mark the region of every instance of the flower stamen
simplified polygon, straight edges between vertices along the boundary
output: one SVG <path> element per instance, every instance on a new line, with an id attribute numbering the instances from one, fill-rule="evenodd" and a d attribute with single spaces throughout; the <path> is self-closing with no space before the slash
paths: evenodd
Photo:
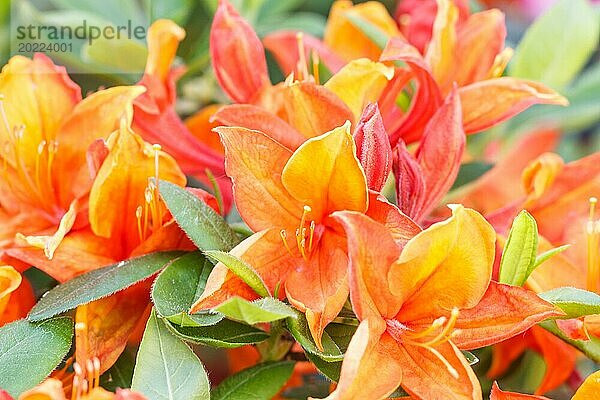
<path id="1" fill-rule="evenodd" d="M 591 197 L 589 200 L 590 207 L 588 221 L 586 225 L 587 251 L 587 289 L 598 294 L 598 286 L 600 279 L 600 256 L 599 252 L 600 242 L 600 219 L 596 219 L 596 206 L 598 201 L 596 197 Z"/>
<path id="2" fill-rule="evenodd" d="M 303 33 L 299 31 L 296 35 L 298 50 L 299 55 L 297 67 L 298 73 L 298 80 L 301 81 L 308 78 L 309 75 L 307 62 L 305 53 L 305 49 L 303 39 Z"/>

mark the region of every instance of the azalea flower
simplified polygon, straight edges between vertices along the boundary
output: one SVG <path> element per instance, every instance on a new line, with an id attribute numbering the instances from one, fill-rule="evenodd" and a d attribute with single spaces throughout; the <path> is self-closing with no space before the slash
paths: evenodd
<path id="1" fill-rule="evenodd" d="M 451 218 L 434 225 L 411 238 L 403 247 L 398 245 L 384 226 L 359 213 L 347 211 L 333 213 L 333 218 L 342 224 L 347 235 L 350 264 L 350 294 L 354 311 L 361 322 L 346 353 L 338 386 L 328 399 L 354 399 L 359 398 L 384 399 L 400 385 L 414 399 L 482 399 L 478 380 L 459 349 L 472 349 L 492 344 L 513 336 L 549 317 L 562 315 L 553 306 L 537 297 L 533 292 L 491 281 L 494 256 L 495 230 L 475 211 L 456 205 Z"/>
<path id="2" fill-rule="evenodd" d="M 263 133 L 242 128 L 216 127 L 226 149 L 226 170 L 234 184 L 234 196 L 239 213 L 251 229 L 256 233 L 232 250 L 232 254 L 239 257 L 253 267 L 272 294 L 287 298 L 293 305 L 306 314 L 310 330 L 318 346 L 321 347 L 321 336 L 326 325 L 337 316 L 348 296 L 346 239 L 330 216 L 337 210 L 350 210 L 373 215 L 387 223 L 401 242 L 409 233 L 418 232 L 419 228 L 396 208 L 374 193 L 369 194 L 365 175 L 356 156 L 355 145 L 347 124 L 306 141 L 293 152 Z M 205 291 L 190 312 L 211 308 L 233 296 L 255 299 L 258 295 L 223 264 L 217 264 L 207 282 Z"/>
<path id="3" fill-rule="evenodd" d="M 35 301 L 32 289 L 28 282 L 22 278 L 21 274 L 17 270 L 10 265 L 0 266 L 0 326 L 18 319 L 24 317 L 32 306 L 34 305 Z"/>
<path id="4" fill-rule="evenodd" d="M 78 372 L 71 382 L 67 383 L 54 378 L 48 378 L 36 387 L 21 394 L 17 400 L 69 400 L 147 400 L 145 396 L 128 389 L 119 389 L 114 393 L 108 391 L 99 386 L 99 375 L 93 367 L 85 372 L 77 365 Z M 12 400 L 10 397 L 5 400 Z"/>

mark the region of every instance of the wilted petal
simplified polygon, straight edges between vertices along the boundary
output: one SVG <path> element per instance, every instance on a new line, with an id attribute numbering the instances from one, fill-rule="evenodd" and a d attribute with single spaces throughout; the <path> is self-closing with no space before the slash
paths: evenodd
<path id="1" fill-rule="evenodd" d="M 387 132 L 384 127 L 382 117 L 376 104 L 369 104 L 365 109 L 355 128 L 353 135 L 357 150 L 357 156 L 365 173 L 369 189 L 376 191 L 381 191 L 386 182 L 392 167 L 392 151 Z"/>
<path id="2" fill-rule="evenodd" d="M 215 75 L 222 89 L 234 102 L 243 103 L 249 103 L 263 87 L 270 85 L 264 50 L 260 40 L 252 28 L 239 14 L 227 0 L 219 0 L 219 5 L 213 19 L 210 35 L 210 53 Z"/>
<path id="3" fill-rule="evenodd" d="M 516 115 L 535 104 L 552 104 L 566 106 L 569 102 L 556 92 L 540 83 L 509 77 L 501 77 L 477 82 L 459 89 L 463 112 L 463 122 L 465 133 L 472 134 L 485 130 Z"/>

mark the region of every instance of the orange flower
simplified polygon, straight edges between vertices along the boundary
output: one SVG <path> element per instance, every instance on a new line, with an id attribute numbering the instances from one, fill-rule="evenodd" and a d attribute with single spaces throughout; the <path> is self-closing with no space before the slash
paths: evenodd
<path id="1" fill-rule="evenodd" d="M 350 291 L 353 308 L 361 323 L 347 350 L 338 387 L 327 399 L 352 399 L 359 398 L 384 399 L 400 385 L 415 399 L 482 398 L 478 380 L 458 348 L 470 349 L 489 345 L 513 336 L 549 317 L 562 315 L 552 306 L 525 289 L 491 282 L 494 253 L 495 232 L 479 213 L 456 205 L 450 219 L 434 225 L 410 239 L 401 249 L 383 225 L 355 212 L 337 212 L 332 216 L 343 225 L 347 235 L 350 263 Z"/>
<path id="2" fill-rule="evenodd" d="M 114 393 L 108 391 L 99 386 L 99 375 L 90 377 L 92 386 L 83 388 L 78 383 L 83 373 L 75 376 L 72 383 L 65 386 L 63 381 L 53 378 L 49 378 L 34 388 L 20 395 L 18 400 L 67 400 L 68 398 L 76 400 L 146 400 L 145 396 L 127 389 L 119 389 Z M 69 397 L 66 396 L 73 392 Z"/>
<path id="3" fill-rule="evenodd" d="M 293 305 L 306 313 L 312 335 L 319 346 L 322 333 L 325 327 L 340 311 L 348 295 L 346 242 L 330 215 L 337 210 L 350 210 L 375 214 L 394 226 L 400 240 L 420 229 L 395 207 L 374 195 L 369 196 L 364 173 L 355 155 L 355 147 L 348 124 L 308 140 L 293 153 L 263 133 L 242 128 L 217 128 L 226 149 L 226 170 L 234 183 L 234 197 L 241 216 L 251 229 L 258 232 L 243 242 L 231 252 L 253 266 L 272 293 L 284 294 Z M 205 292 L 191 311 L 213 307 L 234 295 L 254 299 L 258 296 L 224 265 L 218 264 L 209 277 Z"/>
<path id="4" fill-rule="evenodd" d="M 11 266 L 0 266 L 0 326 L 13 321 L 24 317 L 35 302 L 33 292 L 27 280 L 23 280 L 21 276 L 17 270 Z"/>
<path id="5" fill-rule="evenodd" d="M 574 400 L 594 400 L 599 398 L 600 388 L 600 371 L 596 371 L 596 372 L 588 376 L 571 399 Z M 541 396 L 537 396 L 501 391 L 496 382 L 494 382 L 490 396 L 490 400 L 526 400 L 530 399 L 549 400 L 548 398 Z"/>

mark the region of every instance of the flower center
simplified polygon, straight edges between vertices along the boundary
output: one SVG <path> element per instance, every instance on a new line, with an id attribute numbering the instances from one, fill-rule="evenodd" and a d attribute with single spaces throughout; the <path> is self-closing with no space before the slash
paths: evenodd
<path id="1" fill-rule="evenodd" d="M 600 256 L 599 252 L 600 242 L 600 219 L 596 219 L 595 210 L 598 199 L 594 197 L 589 199 L 590 206 L 589 217 L 586 226 L 587 252 L 587 289 L 598 294 L 598 286 L 600 278 Z"/>
<path id="2" fill-rule="evenodd" d="M 436 319 L 426 328 L 420 331 L 415 331 L 410 328 L 399 321 L 394 319 L 386 320 L 387 326 L 387 332 L 398 342 L 413 346 L 424 348 L 431 353 L 442 362 L 448 371 L 456 380 L 459 376 L 457 371 L 450 363 L 435 347 L 447 342 L 460 333 L 460 329 L 454 329 L 459 313 L 458 308 L 453 308 L 449 319 L 443 316 Z"/>
<path id="3" fill-rule="evenodd" d="M 65 210 L 57 210 L 57 199 L 52 180 L 52 168 L 58 148 L 58 142 L 53 138 L 46 137 L 39 142 L 33 160 L 29 159 L 30 153 L 24 142 L 27 138 L 26 126 L 22 125 L 10 125 L 4 105 L 4 96 L 0 94 L 0 122 L 6 132 L 6 141 L 0 144 L 0 156 L 2 160 L 2 178 L 11 193 L 18 197 L 21 202 L 43 209 L 52 220 L 59 218 Z M 12 169 L 15 174 L 8 174 Z"/>
<path id="4" fill-rule="evenodd" d="M 303 213 L 298 227 L 295 232 L 296 245 L 303 259 L 307 260 L 313 248 L 313 241 L 316 224 L 314 220 L 310 221 L 308 229 L 306 228 L 307 216 L 312 210 L 310 206 L 306 205 L 303 208 Z M 290 255 L 294 256 L 292 249 L 289 245 L 287 239 L 288 238 L 286 230 L 282 229 L 280 233 L 281 238 L 286 249 Z"/>
<path id="5" fill-rule="evenodd" d="M 144 204 L 137 207 L 136 214 L 138 234 L 140 242 L 146 240 L 151 234 L 162 226 L 163 205 L 160 199 L 160 195 L 158 186 L 159 178 L 159 162 L 161 147 L 159 144 L 154 144 L 152 147 L 154 154 L 154 176 L 148 178 L 148 184 L 144 192 Z"/>

